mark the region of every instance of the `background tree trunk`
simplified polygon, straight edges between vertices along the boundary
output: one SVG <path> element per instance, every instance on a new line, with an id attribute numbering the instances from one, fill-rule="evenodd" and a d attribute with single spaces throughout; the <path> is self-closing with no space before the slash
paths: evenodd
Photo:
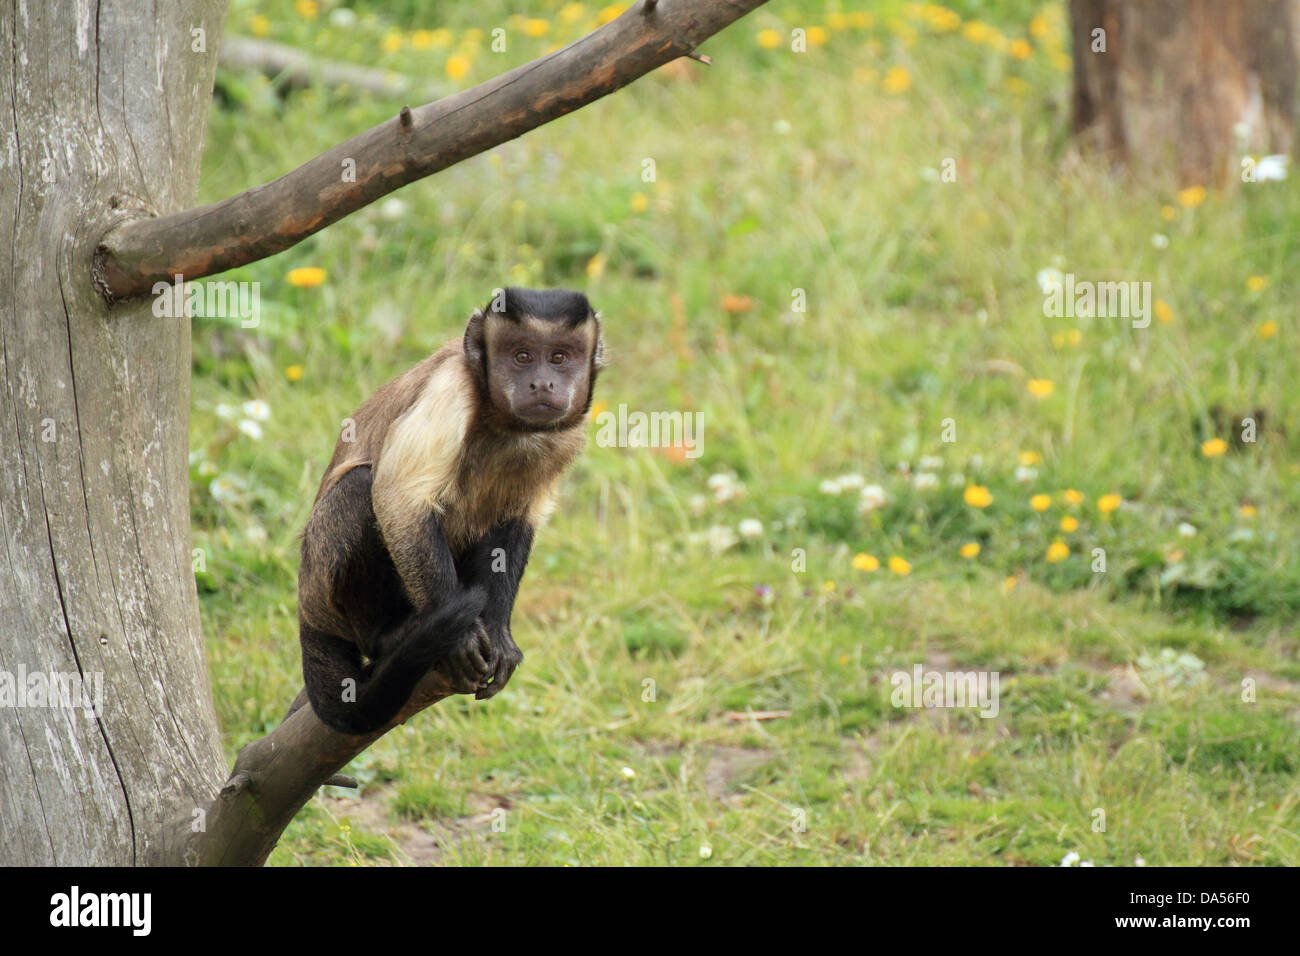
<path id="1" fill-rule="evenodd" d="M 1181 185 L 1222 185 L 1240 173 L 1239 150 L 1256 155 L 1291 152 L 1297 72 L 1297 13 L 1296 0 L 1070 0 L 1074 61 L 1074 128 L 1087 144 L 1101 148 L 1138 173 L 1175 171 Z M 1094 51 L 1095 29 L 1105 30 L 1105 52 Z"/>
<path id="2" fill-rule="evenodd" d="M 174 821 L 208 805 L 226 775 L 203 648 L 190 550 L 188 448 L 191 348 L 188 320 L 154 317 L 148 297 L 108 307 L 87 279 L 97 240 L 127 208 L 166 214 L 192 205 L 196 196 L 202 143 L 226 6 L 224 0 L 174 0 L 147 6 L 128 0 L 0 3 L 0 223 L 0 275 L 0 669 L 103 674 L 103 708 L 95 718 L 51 707 L 0 708 L 0 864 L 125 864 L 177 862 L 165 837 Z"/>

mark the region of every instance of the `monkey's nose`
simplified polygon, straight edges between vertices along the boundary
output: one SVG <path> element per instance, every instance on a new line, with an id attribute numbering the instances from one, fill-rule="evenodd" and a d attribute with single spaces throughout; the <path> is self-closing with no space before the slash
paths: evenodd
<path id="1" fill-rule="evenodd" d="M 541 388 L 549 392 L 554 392 L 555 383 L 552 381 L 533 381 L 530 385 L 530 391 L 536 391 Z"/>

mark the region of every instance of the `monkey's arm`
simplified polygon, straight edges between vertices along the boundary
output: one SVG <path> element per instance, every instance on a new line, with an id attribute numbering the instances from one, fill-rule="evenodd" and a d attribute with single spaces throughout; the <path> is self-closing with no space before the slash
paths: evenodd
<path id="1" fill-rule="evenodd" d="M 472 581 L 483 586 L 487 592 L 487 603 L 480 619 L 495 653 L 493 681 L 476 693 L 476 699 L 486 699 L 498 693 L 505 685 L 524 657 L 513 639 L 510 629 L 512 610 L 530 553 L 534 537 L 533 527 L 525 519 L 514 519 L 495 527 L 473 547 Z"/>

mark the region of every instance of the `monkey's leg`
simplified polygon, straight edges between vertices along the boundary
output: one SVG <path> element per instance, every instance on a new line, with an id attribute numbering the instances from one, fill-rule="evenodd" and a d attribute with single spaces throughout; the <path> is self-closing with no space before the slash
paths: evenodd
<path id="1" fill-rule="evenodd" d="M 407 644 L 411 633 L 428 632 L 439 647 L 434 666 L 446 676 L 458 693 L 474 693 L 491 678 L 495 668 L 492 644 L 486 632 L 473 621 L 457 633 L 443 633 L 440 627 L 431 627 L 431 622 L 445 616 L 445 608 L 461 603 L 466 590 L 475 584 L 470 580 L 462 581 L 438 515 L 431 510 L 421 515 L 409 515 L 400 525 L 392 526 L 381 540 L 394 568 L 393 579 L 405 600 L 400 603 L 408 612 L 401 622 L 389 623 L 373 634 L 370 656 L 381 663 Z"/>
<path id="2" fill-rule="evenodd" d="M 534 536 L 533 528 L 523 519 L 515 519 L 495 527 L 473 546 L 468 563 L 469 580 L 486 588 L 488 597 L 481 621 L 491 646 L 491 676 L 476 692 L 476 699 L 487 699 L 499 693 L 522 661 L 523 655 L 512 636 L 510 623 L 513 607 L 529 556 Z"/>

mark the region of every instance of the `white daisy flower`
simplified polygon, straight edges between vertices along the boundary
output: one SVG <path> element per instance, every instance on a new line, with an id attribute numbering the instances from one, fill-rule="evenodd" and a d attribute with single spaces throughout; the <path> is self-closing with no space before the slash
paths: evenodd
<path id="1" fill-rule="evenodd" d="M 859 494 L 858 508 L 859 514 L 865 514 L 882 506 L 887 500 L 884 489 L 878 485 L 866 485 Z"/>
<path id="2" fill-rule="evenodd" d="M 1278 154 L 1263 157 L 1256 163 L 1255 172 L 1255 178 L 1257 182 L 1274 181 L 1284 181 L 1287 177 L 1287 166 L 1289 159 L 1288 155 Z"/>
<path id="3" fill-rule="evenodd" d="M 1055 289 L 1063 287 L 1064 276 L 1060 269 L 1054 267 L 1038 270 L 1035 278 L 1043 295 L 1051 294 Z"/>

